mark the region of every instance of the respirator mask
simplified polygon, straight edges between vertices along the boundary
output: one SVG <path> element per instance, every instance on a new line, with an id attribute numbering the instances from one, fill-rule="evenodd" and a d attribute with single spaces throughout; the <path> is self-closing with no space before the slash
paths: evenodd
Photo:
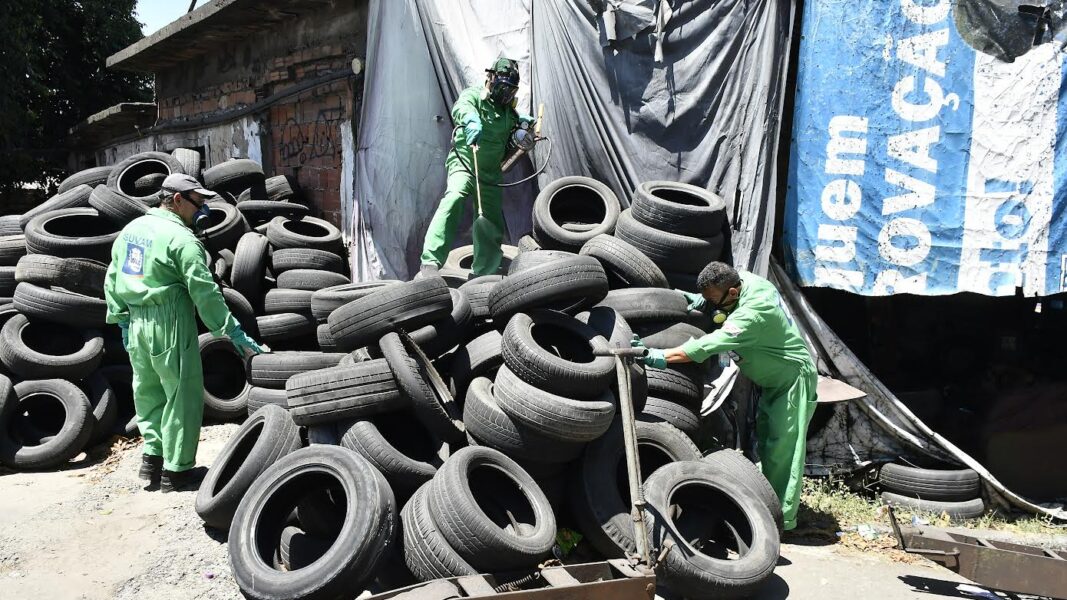
<path id="1" fill-rule="evenodd" d="M 197 233 L 202 233 L 211 226 L 210 219 L 211 212 L 206 201 L 199 205 L 197 211 L 193 214 L 192 221 L 192 230 Z M 195 204 L 195 201 L 182 192 L 182 197 L 186 200 Z"/>
<path id="2" fill-rule="evenodd" d="M 729 297 L 729 290 L 727 290 L 719 300 L 711 307 L 712 309 L 709 314 L 711 320 L 716 326 L 720 326 L 725 323 L 728 317 L 729 313 L 722 307 Z"/>

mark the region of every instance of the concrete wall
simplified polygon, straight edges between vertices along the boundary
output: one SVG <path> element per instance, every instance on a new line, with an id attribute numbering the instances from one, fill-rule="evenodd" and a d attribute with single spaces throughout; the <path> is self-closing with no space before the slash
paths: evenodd
<path id="1" fill-rule="evenodd" d="M 222 44 L 203 55 L 157 73 L 155 87 L 159 118 L 155 128 L 165 130 L 205 116 L 218 115 L 275 97 L 278 93 L 332 73 L 351 72 L 353 59 L 366 57 L 367 3 L 361 0 L 348 0 L 322 6 L 321 10 L 291 19 L 284 27 L 269 28 L 246 38 Z M 343 149 L 342 141 L 357 125 L 362 99 L 362 78 L 351 77 L 311 88 L 294 96 L 278 99 L 254 114 L 219 125 L 156 134 L 102 148 L 95 155 L 95 164 L 112 164 L 133 153 L 148 150 L 168 151 L 178 147 L 203 148 L 207 167 L 232 158 L 250 158 L 261 161 L 268 176 L 286 174 L 295 180 L 315 211 L 340 226 L 342 189 L 342 165 L 355 163 L 342 155 L 355 149 Z"/>

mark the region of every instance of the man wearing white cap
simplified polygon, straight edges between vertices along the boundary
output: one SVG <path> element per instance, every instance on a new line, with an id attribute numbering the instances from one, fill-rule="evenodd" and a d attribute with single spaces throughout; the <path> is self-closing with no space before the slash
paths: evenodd
<path id="1" fill-rule="evenodd" d="M 203 413 L 203 375 L 198 346 L 194 307 L 206 327 L 216 336 L 227 335 L 240 352 L 258 353 L 270 350 L 249 338 L 232 315 L 207 266 L 205 249 L 192 230 L 206 227 L 210 210 L 204 203 L 218 195 L 202 187 L 192 176 L 172 173 L 163 181 L 161 205 L 126 225 L 114 243 L 105 283 L 107 322 L 119 325 L 133 370 L 133 390 L 138 425 L 145 442 L 139 475 L 143 479 L 160 482 L 160 489 L 165 492 L 189 488 L 193 483 L 189 471 L 194 465 Z"/>

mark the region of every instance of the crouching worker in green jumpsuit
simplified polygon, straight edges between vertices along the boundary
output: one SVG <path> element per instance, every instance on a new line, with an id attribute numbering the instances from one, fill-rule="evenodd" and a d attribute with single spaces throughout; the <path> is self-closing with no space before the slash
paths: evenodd
<path id="1" fill-rule="evenodd" d="M 464 208 L 464 199 L 476 197 L 474 166 L 477 159 L 477 170 L 481 185 L 482 212 L 492 227 L 475 227 L 472 232 L 474 250 L 472 274 L 478 276 L 496 273 L 502 260 L 502 245 L 505 228 L 501 204 L 501 167 L 513 130 L 521 123 L 530 124 L 535 120 L 533 116 L 516 114 L 514 102 L 519 82 L 518 65 L 512 60 L 500 57 L 488 71 L 484 86 L 473 86 L 462 91 L 451 112 L 452 118 L 457 127 L 452 140 L 454 149 L 449 151 L 446 159 L 447 189 L 432 219 L 426 234 L 421 259 L 423 276 L 434 276 L 447 258 Z"/>
<path id="2" fill-rule="evenodd" d="M 229 310 L 207 266 L 206 251 L 191 229 L 196 222 L 205 224 L 209 209 L 203 204 L 217 194 L 202 188 L 193 177 L 174 173 L 163 181 L 161 205 L 126 225 L 115 242 L 105 282 L 108 323 L 118 324 L 133 370 L 133 391 L 138 427 L 145 441 L 139 476 L 159 485 L 162 492 L 187 489 L 196 483 L 189 471 L 195 462 L 203 411 L 203 378 L 194 308 L 207 328 L 216 336 L 227 335 L 240 352 L 258 353 L 270 350 L 256 343 L 242 329 Z"/>
<path id="3" fill-rule="evenodd" d="M 720 329 L 670 350 L 650 349 L 643 362 L 654 368 L 664 368 L 673 363 L 703 362 L 720 353 L 727 353 L 738 365 L 741 372 L 762 388 L 757 415 L 758 449 L 762 470 L 781 501 L 786 531 L 795 528 L 801 492 L 806 450 L 806 433 L 809 420 L 816 405 L 817 371 L 797 327 L 783 309 L 779 291 L 766 279 L 747 272 L 739 273 L 725 263 L 712 262 L 698 276 L 699 294 L 682 292 L 690 303 L 690 309 L 713 311 L 718 318 L 726 317 Z M 644 346 L 635 336 L 634 346 Z"/>

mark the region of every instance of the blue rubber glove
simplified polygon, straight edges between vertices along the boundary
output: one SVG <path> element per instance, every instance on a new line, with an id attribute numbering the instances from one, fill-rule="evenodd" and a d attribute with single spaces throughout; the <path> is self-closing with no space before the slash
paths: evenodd
<path id="1" fill-rule="evenodd" d="M 482 124 L 479 118 L 472 118 L 464 124 L 464 131 L 466 143 L 469 147 L 477 144 L 482 131 Z"/>
<path id="2" fill-rule="evenodd" d="M 527 114 L 523 114 L 519 113 L 518 116 L 519 122 L 527 125 L 528 126 L 532 124 L 536 121 L 536 117 Z"/>
<path id="3" fill-rule="evenodd" d="M 646 348 L 646 347 L 642 339 L 636 334 L 634 334 L 631 341 L 631 347 L 634 348 Z"/>
<path id="4" fill-rule="evenodd" d="M 261 345 L 245 333 L 239 324 L 231 330 L 227 335 L 239 353 L 244 354 L 250 352 L 253 354 L 260 354 L 270 352 L 270 348 L 266 344 Z"/>
<path id="5" fill-rule="evenodd" d="M 648 354 L 640 359 L 647 366 L 658 369 L 666 369 L 668 364 L 666 358 L 664 350 L 652 348 L 654 349 L 647 349 Z"/>
<path id="6" fill-rule="evenodd" d="M 707 304 L 707 301 L 702 294 L 696 293 L 692 293 L 678 290 L 685 298 L 688 303 L 687 310 L 704 310 Z"/>
<path id="7" fill-rule="evenodd" d="M 121 337 L 123 346 L 127 353 L 129 352 L 129 321 L 119 322 L 118 325 L 121 331 Z"/>

